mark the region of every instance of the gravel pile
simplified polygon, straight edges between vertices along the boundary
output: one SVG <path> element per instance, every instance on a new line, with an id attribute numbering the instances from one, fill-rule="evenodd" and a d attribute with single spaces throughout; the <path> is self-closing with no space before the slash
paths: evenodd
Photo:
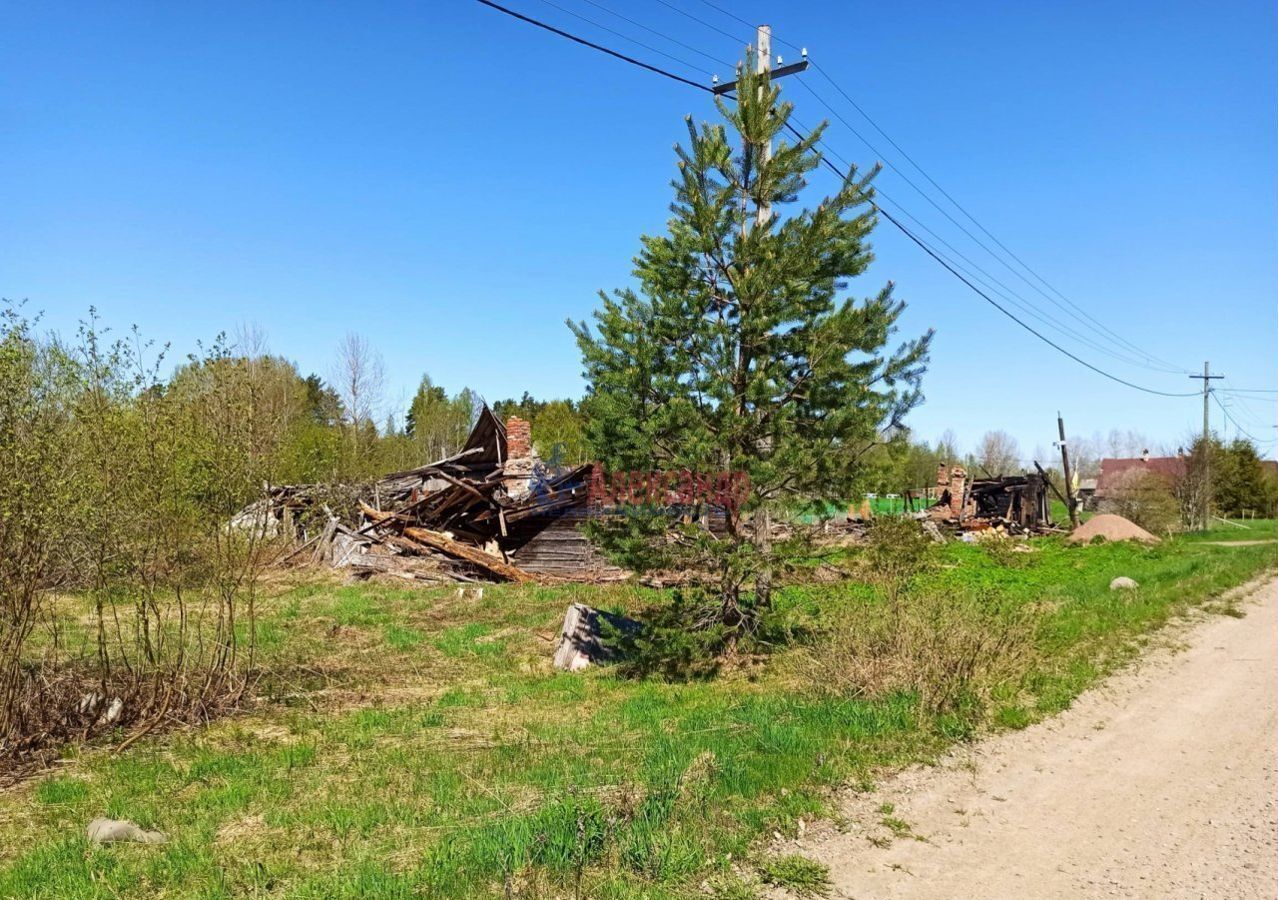
<path id="1" fill-rule="evenodd" d="M 1098 536 L 1110 541 L 1134 540 L 1146 543 L 1157 543 L 1160 539 L 1124 517 L 1114 514 L 1101 514 L 1092 518 L 1074 530 L 1067 539 L 1070 543 L 1088 543 Z"/>

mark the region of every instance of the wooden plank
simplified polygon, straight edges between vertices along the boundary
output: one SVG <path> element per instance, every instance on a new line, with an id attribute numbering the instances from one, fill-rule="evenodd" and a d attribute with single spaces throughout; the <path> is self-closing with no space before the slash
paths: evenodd
<path id="1" fill-rule="evenodd" d="M 517 583 L 527 583 L 536 581 L 533 575 L 517 567 L 507 563 L 500 558 L 477 548 L 455 541 L 443 534 L 423 528 L 410 526 L 402 529 L 402 537 L 436 550 L 458 559 L 463 559 L 495 575 Z M 372 509 L 365 504 L 361 504 L 362 512 L 371 519 L 384 521 L 395 518 L 393 514 L 384 514 Z"/>

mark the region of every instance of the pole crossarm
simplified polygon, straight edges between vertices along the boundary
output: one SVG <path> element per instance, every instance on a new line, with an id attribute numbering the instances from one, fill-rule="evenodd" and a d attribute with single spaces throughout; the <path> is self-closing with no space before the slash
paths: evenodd
<path id="1" fill-rule="evenodd" d="M 809 60 L 805 59 L 797 63 L 790 64 L 771 70 L 770 77 L 774 79 L 805 71 L 809 65 Z M 739 85 L 737 80 L 723 84 L 716 84 L 710 89 L 716 94 L 722 94 L 733 91 Z"/>

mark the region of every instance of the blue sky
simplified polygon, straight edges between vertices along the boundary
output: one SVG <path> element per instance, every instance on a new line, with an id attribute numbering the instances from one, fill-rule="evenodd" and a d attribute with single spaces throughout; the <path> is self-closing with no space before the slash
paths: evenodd
<path id="1" fill-rule="evenodd" d="M 683 116 L 714 117 L 707 96 L 601 56 L 466 1 L 443 3 L 0 3 L 0 296 L 28 300 L 50 327 L 69 332 L 90 306 L 119 329 L 133 324 L 179 351 L 250 321 L 304 371 L 328 372 L 338 339 L 350 329 L 367 335 L 385 356 L 391 402 L 406 401 L 423 371 L 453 391 L 467 384 L 487 396 L 579 394 L 579 358 L 563 320 L 588 317 L 599 290 L 625 285 L 640 234 L 663 228 Z M 1278 388 L 1278 9 L 1272 2 L 944 3 L 720 2 L 748 21 L 769 21 L 778 39 L 799 44 L 940 184 L 1051 284 L 1118 334 L 1190 371 L 1209 359 L 1233 387 Z M 937 328 L 926 401 L 910 422 L 927 439 L 951 427 L 968 447 L 988 428 L 1009 430 L 1029 453 L 1052 442 L 1057 408 L 1077 434 L 1131 428 L 1173 445 L 1201 422 L 1201 402 L 1138 394 L 1080 368 L 1001 317 L 884 222 L 874 236 L 877 261 L 853 289 L 867 296 L 890 278 L 908 304 L 902 336 Z M 739 57 L 750 30 L 698 0 L 668 2 L 740 38 L 735 41 L 654 0 L 597 1 L 727 62 Z M 994 276 L 1075 329 L 1083 328 L 973 244 L 889 170 L 879 186 Z M 509 5 L 701 80 L 708 76 L 588 25 L 541 0 L 509 0 Z M 728 69 L 576 0 L 554 2 L 725 77 Z M 1164 391 L 1193 391 L 1198 382 L 1117 362 L 1065 337 L 1070 349 L 1120 376 Z M 1278 395 L 1232 395 L 1233 413 L 1256 438 L 1278 438 Z M 909 167 L 814 71 L 800 77 L 909 173 Z M 840 155 L 866 166 L 878 156 L 836 121 L 827 140 Z M 807 90 L 785 83 L 800 120 L 809 125 L 829 116 Z M 832 189 L 832 179 L 816 175 L 814 192 Z"/>

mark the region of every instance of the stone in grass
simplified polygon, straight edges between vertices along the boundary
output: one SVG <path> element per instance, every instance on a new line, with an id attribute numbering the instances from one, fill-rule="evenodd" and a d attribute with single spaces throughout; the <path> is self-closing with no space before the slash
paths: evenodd
<path id="1" fill-rule="evenodd" d="M 167 837 L 164 833 L 156 831 L 147 831 L 128 821 L 105 818 L 96 818 L 87 825 L 87 836 L 90 843 L 98 844 L 119 842 L 162 843 L 167 842 Z"/>
<path id="2" fill-rule="evenodd" d="M 1120 576 L 1115 578 L 1111 581 L 1109 586 L 1111 591 L 1126 590 L 1134 590 L 1139 588 L 1140 584 L 1128 576 Z"/>

